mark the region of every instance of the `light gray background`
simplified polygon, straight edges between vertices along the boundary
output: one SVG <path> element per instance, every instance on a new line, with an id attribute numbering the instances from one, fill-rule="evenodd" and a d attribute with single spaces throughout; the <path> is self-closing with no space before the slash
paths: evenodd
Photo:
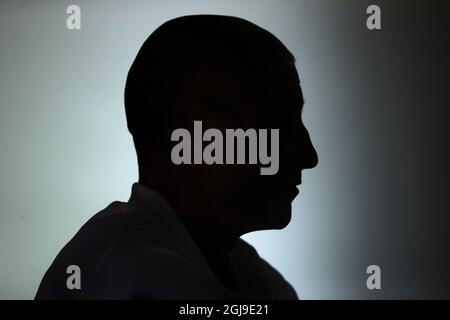
<path id="1" fill-rule="evenodd" d="M 303 299 L 386 298 L 449 298 L 449 145 L 448 141 L 449 101 L 449 52 L 444 49 L 450 38 L 445 8 L 438 1 L 244 1 L 162 1 L 1 1 L 0 9 L 0 299 L 33 299 L 41 278 L 57 253 L 87 219 L 113 201 L 128 199 L 132 183 L 137 180 L 137 164 L 131 137 L 127 132 L 123 101 L 123 90 L 128 69 L 142 43 L 153 30 L 166 20 L 185 14 L 210 13 L 240 16 L 266 28 L 280 38 L 295 55 L 305 97 L 304 120 L 320 157 L 318 168 L 305 172 L 291 223 L 285 230 L 257 232 L 244 237 L 293 284 Z M 366 9 L 369 4 L 379 4 L 382 10 L 382 31 L 370 31 L 365 27 Z M 382 268 L 382 291 L 369 291 L 366 287 L 366 266 L 377 263 Z M 82 30 L 67 31 L 65 8 L 72 3 L 80 5 L 82 12 Z"/>

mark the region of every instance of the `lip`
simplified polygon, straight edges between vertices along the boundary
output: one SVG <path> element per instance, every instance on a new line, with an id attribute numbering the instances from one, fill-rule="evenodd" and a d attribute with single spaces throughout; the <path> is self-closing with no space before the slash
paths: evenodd
<path id="1" fill-rule="evenodd" d="M 285 183 L 292 186 L 297 186 L 301 184 L 302 182 L 302 177 L 299 175 L 293 175 L 295 174 L 285 178 Z"/>
<path id="2" fill-rule="evenodd" d="M 293 200 L 299 193 L 299 191 L 297 187 L 292 185 L 288 185 L 290 186 L 286 186 L 285 191 L 283 193 L 288 197 Z"/>
<path id="3" fill-rule="evenodd" d="M 297 179 L 295 180 L 291 180 L 287 181 L 287 185 L 290 187 L 296 187 L 300 185 L 301 185 L 302 181 L 301 179 Z"/>

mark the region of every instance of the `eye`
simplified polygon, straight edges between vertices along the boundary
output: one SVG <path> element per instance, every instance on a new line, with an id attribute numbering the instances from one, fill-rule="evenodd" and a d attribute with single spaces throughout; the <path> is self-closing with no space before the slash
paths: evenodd
<path id="1" fill-rule="evenodd" d="M 286 104 L 289 109 L 297 111 L 298 114 L 302 114 L 301 113 L 303 109 L 304 102 L 302 98 L 297 98 L 290 100 L 286 101 Z"/>
<path id="2" fill-rule="evenodd" d="M 292 118 L 292 119 L 296 119 L 301 118 L 303 110 L 302 106 L 298 104 L 290 104 L 289 106 L 288 104 L 287 110 L 288 116 Z"/>

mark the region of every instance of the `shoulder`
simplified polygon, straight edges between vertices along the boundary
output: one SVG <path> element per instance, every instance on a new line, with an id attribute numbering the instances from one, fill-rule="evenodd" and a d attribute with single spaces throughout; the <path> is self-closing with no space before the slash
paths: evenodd
<path id="1" fill-rule="evenodd" d="M 179 244 L 172 238 L 170 233 L 152 214 L 131 206 L 126 203 L 115 201 L 89 219 L 59 253 L 42 279 L 36 298 L 41 299 L 120 299 L 153 298 L 157 299 L 174 297 L 183 298 L 194 298 L 207 297 L 212 295 L 207 286 L 202 287 L 197 290 L 191 289 L 199 282 L 208 282 L 196 264 L 180 253 Z M 81 290 L 68 290 L 66 282 L 69 276 L 66 269 L 72 265 L 77 265 L 81 271 Z"/>
<path id="2" fill-rule="evenodd" d="M 94 276 L 96 271 L 101 264 L 110 253 L 118 237 L 124 228 L 125 223 L 129 220 L 129 209 L 121 202 L 115 201 L 110 204 L 90 218 L 64 246 L 57 255 L 46 272 L 42 280 L 36 295 L 36 299 L 69 299 L 78 297 L 79 291 L 68 289 L 66 281 L 70 274 L 70 270 L 75 266 L 80 271 L 83 288 Z"/>
<path id="3" fill-rule="evenodd" d="M 299 299 L 293 287 L 271 264 L 261 257 L 253 246 L 241 239 L 239 239 L 232 252 L 232 256 L 240 271 L 249 285 L 262 292 L 265 297 L 269 299 L 295 300 Z"/>

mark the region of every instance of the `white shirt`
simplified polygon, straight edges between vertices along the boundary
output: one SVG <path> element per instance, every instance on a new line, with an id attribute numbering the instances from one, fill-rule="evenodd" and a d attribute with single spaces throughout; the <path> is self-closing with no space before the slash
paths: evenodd
<path id="1" fill-rule="evenodd" d="M 232 292 L 226 289 L 212 271 L 196 244 L 172 207 L 160 194 L 139 183 L 134 183 L 129 201 L 123 202 L 115 201 L 98 213 L 88 221 L 60 252 L 44 277 L 36 296 L 37 299 L 223 299 L 298 299 L 294 289 L 273 267 L 260 257 L 252 246 L 240 239 L 230 253 L 231 261 L 239 280 L 238 290 Z M 69 265 L 80 266 L 82 281 L 81 289 L 69 290 L 66 284 L 68 275 L 66 271 Z"/>

